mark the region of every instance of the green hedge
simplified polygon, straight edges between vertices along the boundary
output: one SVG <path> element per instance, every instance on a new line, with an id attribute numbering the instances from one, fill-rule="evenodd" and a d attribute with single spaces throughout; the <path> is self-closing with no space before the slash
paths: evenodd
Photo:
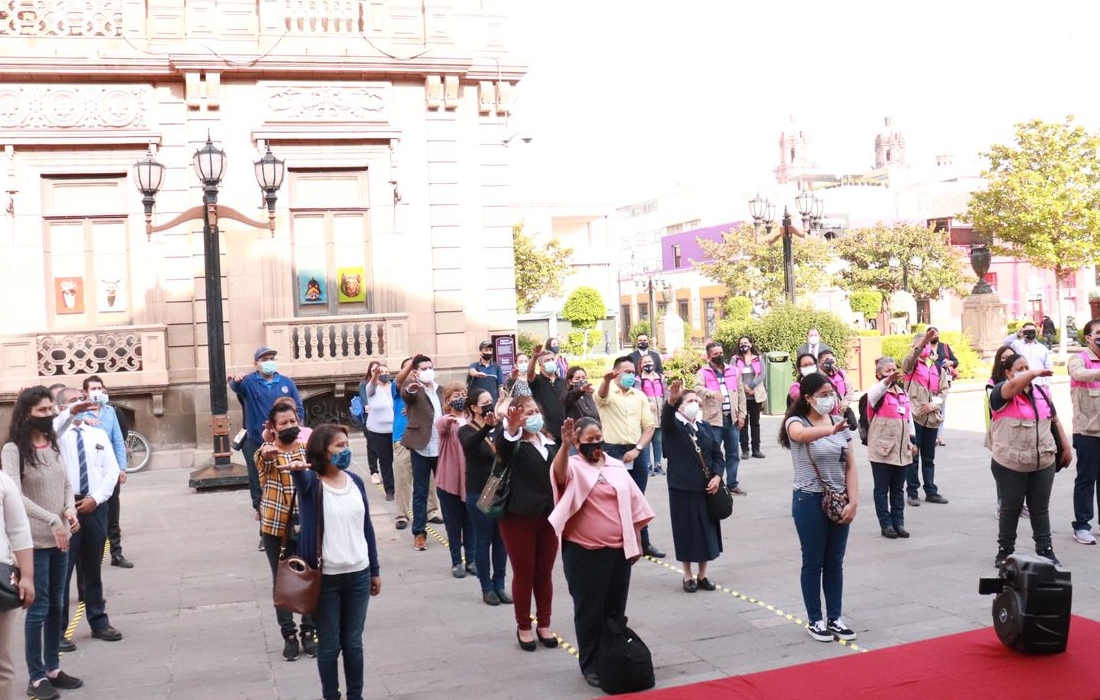
<path id="1" fill-rule="evenodd" d="M 969 337 L 960 332 L 954 331 L 940 331 L 941 341 L 949 345 L 959 361 L 959 379 L 971 379 L 977 375 L 980 359 L 977 353 L 971 348 Z M 894 357 L 899 363 L 910 351 L 915 339 L 914 334 L 887 335 L 883 339 L 883 355 Z"/>
<path id="2" fill-rule="evenodd" d="M 849 325 L 833 313 L 816 309 L 806 305 L 781 304 L 776 306 L 768 313 L 760 317 L 744 320 L 724 319 L 719 322 L 714 340 L 721 343 L 728 356 L 735 348 L 738 338 L 745 335 L 753 337 L 758 353 L 778 351 L 789 353 L 793 364 L 797 348 L 805 343 L 807 331 L 815 326 L 819 331 L 823 342 L 839 352 L 846 348 L 853 333 Z"/>

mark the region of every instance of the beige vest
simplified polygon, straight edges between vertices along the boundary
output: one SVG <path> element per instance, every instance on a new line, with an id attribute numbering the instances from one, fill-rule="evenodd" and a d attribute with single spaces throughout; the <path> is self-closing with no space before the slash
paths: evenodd
<path id="1" fill-rule="evenodd" d="M 1016 418 L 1005 418 L 997 419 L 995 414 L 988 433 L 987 445 L 992 451 L 992 458 L 999 464 L 1011 470 L 1022 472 L 1036 471 L 1054 466 L 1056 451 L 1056 446 L 1051 430 L 1052 420 L 1048 418 L 1039 421 Z"/>
<path id="2" fill-rule="evenodd" d="M 1073 411 L 1072 433 L 1088 436 L 1100 437 L 1100 388 L 1090 388 L 1086 386 L 1072 386 L 1077 383 L 1072 381 L 1070 392 Z M 1068 358 L 1067 369 L 1071 372 L 1090 369 L 1082 360 L 1079 353 L 1075 353 Z M 1093 359 L 1096 354 L 1090 350 L 1086 350 Z M 1100 384 L 1087 382 L 1083 384 Z"/>
<path id="3" fill-rule="evenodd" d="M 873 462 L 897 466 L 906 466 L 912 463 L 911 443 L 909 433 L 907 420 L 903 420 L 899 417 L 881 418 L 876 416 L 869 421 L 867 436 L 867 443 L 869 459 Z"/>

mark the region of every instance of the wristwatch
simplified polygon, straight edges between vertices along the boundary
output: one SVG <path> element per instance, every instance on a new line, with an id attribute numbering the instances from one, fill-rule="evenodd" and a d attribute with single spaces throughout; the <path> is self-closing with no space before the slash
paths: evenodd
<path id="1" fill-rule="evenodd" d="M 644 451 L 644 446 L 639 444 L 636 444 L 634 449 L 640 452 Z"/>

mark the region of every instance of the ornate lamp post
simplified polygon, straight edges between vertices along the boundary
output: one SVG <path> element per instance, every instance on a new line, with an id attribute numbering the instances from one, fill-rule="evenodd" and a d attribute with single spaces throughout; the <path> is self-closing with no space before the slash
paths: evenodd
<path id="1" fill-rule="evenodd" d="M 268 227 L 274 236 L 277 193 L 285 177 L 285 163 L 272 154 L 269 146 L 263 157 L 254 163 L 257 182 L 264 193 L 268 212 L 268 221 L 254 220 L 231 208 L 217 204 L 219 186 L 227 166 L 226 153 L 215 146 L 208 135 L 207 143 L 193 155 L 194 170 L 203 186 L 203 205 L 190 208 L 165 224 L 153 226 L 152 215 L 156 195 L 163 182 L 165 169 L 151 153 L 134 165 L 133 174 L 144 205 L 147 235 L 173 228 L 185 222 L 199 219 L 203 220 L 207 331 L 208 369 L 214 465 L 201 468 L 192 473 L 189 484 L 193 488 L 206 488 L 247 483 L 247 476 L 233 473 L 230 448 L 220 261 L 219 216 L 259 228 Z"/>
<path id="2" fill-rule="evenodd" d="M 905 292 L 909 292 L 909 273 L 910 269 L 920 271 L 923 267 L 923 259 L 919 256 L 913 255 L 909 260 L 903 263 L 895 256 L 891 256 L 888 263 L 892 270 L 902 269 L 902 288 Z"/>
<path id="3" fill-rule="evenodd" d="M 648 293 L 650 333 L 650 337 L 654 347 L 660 347 L 657 336 L 657 326 L 656 291 L 665 289 L 668 285 L 664 279 L 653 273 L 646 272 L 641 276 L 635 279 L 636 286 L 639 291 Z"/>
<path id="4" fill-rule="evenodd" d="M 796 303 L 793 257 L 793 231 L 790 212 L 785 205 L 781 222 L 781 233 L 783 248 L 784 280 L 786 297 L 791 304 Z M 811 190 L 803 190 L 796 198 L 795 203 L 803 222 L 804 231 L 812 232 L 820 222 L 823 210 L 823 201 L 813 195 Z M 754 228 L 758 231 L 763 227 L 770 236 L 775 214 L 775 205 L 757 195 L 748 202 L 754 222 Z"/>

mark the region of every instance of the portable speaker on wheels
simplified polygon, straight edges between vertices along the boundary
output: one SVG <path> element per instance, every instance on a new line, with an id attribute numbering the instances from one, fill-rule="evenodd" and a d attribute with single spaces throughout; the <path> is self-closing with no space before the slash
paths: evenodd
<path id="1" fill-rule="evenodd" d="M 1070 573 L 1044 558 L 1030 555 L 1012 554 L 1001 569 L 999 578 L 980 580 L 979 592 L 983 594 L 995 594 L 992 611 L 994 628 L 1002 643 L 1011 648 L 1029 654 L 1050 654 L 1063 652 L 1067 645 L 1071 612 L 1072 590 Z"/>

